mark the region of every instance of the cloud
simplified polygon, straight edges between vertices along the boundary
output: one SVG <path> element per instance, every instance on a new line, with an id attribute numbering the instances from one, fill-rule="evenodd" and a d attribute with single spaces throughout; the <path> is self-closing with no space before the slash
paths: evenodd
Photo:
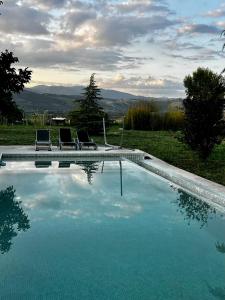
<path id="1" fill-rule="evenodd" d="M 63 27 L 67 30 L 69 29 L 70 32 L 74 32 L 77 28 L 78 27 L 86 22 L 96 18 L 97 16 L 96 12 L 92 10 L 93 11 L 80 11 L 74 10 L 76 11 L 70 11 L 65 15 L 62 28 Z"/>
<path id="2" fill-rule="evenodd" d="M 124 46 L 132 43 L 135 39 L 144 37 L 149 35 L 153 35 L 160 30 L 166 30 L 175 25 L 179 24 L 179 21 L 170 19 L 165 12 L 169 13 L 170 11 L 166 6 L 155 4 L 157 1 L 132 0 L 125 2 L 104 1 L 86 2 L 82 3 L 75 1 L 70 3 L 70 9 L 65 14 L 62 21 L 61 27 L 63 31 L 60 33 L 74 34 L 74 39 L 83 37 L 83 41 L 88 40 L 90 46 L 104 47 L 119 46 Z M 163 3 L 161 0 L 159 3 Z"/>
<path id="3" fill-rule="evenodd" d="M 12 34 L 15 33 L 19 33 L 33 35 L 45 35 L 49 33 L 47 27 L 50 21 L 50 15 L 44 12 L 41 12 L 33 8 L 18 5 L 10 1 L 4 5 L 4 9 L 0 18 L 0 31 L 6 33 Z"/>
<path id="4" fill-rule="evenodd" d="M 197 45 L 193 43 L 188 41 L 184 42 L 181 42 L 175 38 L 173 39 L 169 39 L 161 41 L 161 42 L 166 48 L 166 49 L 178 51 L 191 50 L 196 50 L 198 51 L 205 48 L 201 45 Z"/>
<path id="5" fill-rule="evenodd" d="M 23 0 L 23 3 L 36 7 L 38 7 L 42 9 L 52 9 L 61 8 L 66 6 L 68 2 L 68 0 Z"/>
<path id="6" fill-rule="evenodd" d="M 66 50 L 61 50 L 53 49 L 44 49 L 33 51 L 30 49 L 27 50 L 26 47 L 21 48 L 14 46 L 16 55 L 23 57 L 22 64 L 31 67 L 49 68 L 58 67 L 63 70 L 63 69 L 68 70 L 68 67 L 73 69 L 85 69 L 95 71 L 100 71 L 114 70 L 119 69 L 121 64 L 125 68 L 132 64 L 133 68 L 140 63 L 136 57 L 126 56 L 120 51 L 113 50 L 107 49 L 91 49 L 77 48 Z M 49 47 L 52 47 L 52 45 L 46 42 Z M 43 45 L 44 41 L 38 41 Z"/>
<path id="7" fill-rule="evenodd" d="M 203 48 L 203 49 L 196 54 L 190 55 L 192 54 L 186 54 L 188 55 L 182 54 L 184 55 L 178 54 L 169 54 L 169 56 L 176 59 L 180 59 L 192 62 L 198 62 L 214 60 L 219 58 L 224 58 L 224 54 L 218 51 L 217 51 L 210 49 Z"/>
<path id="8" fill-rule="evenodd" d="M 114 78 L 109 81 L 102 79 L 101 86 L 104 88 L 112 88 L 120 90 L 124 90 L 130 91 L 138 95 L 159 96 L 159 95 L 166 96 L 179 96 L 183 95 L 184 88 L 182 83 L 174 80 L 169 79 L 157 78 L 150 76 L 145 77 L 139 76 L 126 77 L 122 74 L 117 74 Z"/>
<path id="9" fill-rule="evenodd" d="M 144 13 L 148 12 L 153 13 L 159 12 L 160 13 L 171 13 L 170 9 L 165 5 L 159 4 L 164 2 L 160 1 L 155 1 L 137 0 L 131 0 L 129 1 L 116 4 L 115 7 L 119 13 L 126 13 L 124 14 L 131 13 Z"/>
<path id="10" fill-rule="evenodd" d="M 95 30 L 94 38 L 95 36 L 95 44 L 103 46 L 123 46 L 129 44 L 137 38 L 142 37 L 156 33 L 157 31 L 164 30 L 178 23 L 163 17 L 158 16 L 146 17 L 141 17 L 127 16 L 122 18 L 120 17 L 116 17 L 100 18 L 93 22 L 92 23 L 93 27 Z"/>
<path id="11" fill-rule="evenodd" d="M 220 33 L 221 30 L 216 26 L 215 25 L 201 24 L 188 24 L 179 29 L 179 33 L 182 34 L 186 33 L 195 34 L 216 34 Z"/>
<path id="12" fill-rule="evenodd" d="M 224 17 L 225 15 L 225 5 L 223 5 L 225 4 L 221 5 L 221 7 L 217 9 L 209 11 L 205 14 L 204 15 L 204 16 L 209 17 L 216 18 L 220 17 Z"/>

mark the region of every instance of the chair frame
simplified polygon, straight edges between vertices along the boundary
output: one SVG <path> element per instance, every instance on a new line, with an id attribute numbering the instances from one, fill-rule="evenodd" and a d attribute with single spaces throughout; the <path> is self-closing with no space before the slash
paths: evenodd
<path id="1" fill-rule="evenodd" d="M 88 132 L 85 130 L 78 130 L 77 133 L 77 140 L 76 138 L 78 147 L 79 150 L 82 150 L 84 146 L 87 146 L 88 148 L 90 147 L 94 147 L 94 150 L 97 150 L 98 148 L 97 144 L 95 143 L 93 139 L 90 138 Z M 82 142 L 79 138 L 79 132 L 86 132 L 88 137 L 88 140 L 90 141 Z"/>
<path id="2" fill-rule="evenodd" d="M 63 146 L 68 147 L 66 146 L 70 147 L 74 147 L 75 150 L 77 150 L 77 143 L 73 137 L 72 139 L 71 130 L 70 128 L 59 128 L 59 134 L 58 145 L 60 150 L 63 150 Z M 65 129 L 70 130 L 71 140 L 71 142 L 66 142 L 61 140 L 61 129 Z"/>
<path id="3" fill-rule="evenodd" d="M 35 151 L 39 151 L 39 148 L 42 147 L 48 147 L 48 151 L 51 151 L 52 149 L 52 144 L 51 140 L 50 131 L 49 129 L 37 129 L 36 132 L 35 148 Z M 38 139 L 38 131 L 44 131 L 48 132 L 49 138 L 49 140 L 42 140 Z"/>

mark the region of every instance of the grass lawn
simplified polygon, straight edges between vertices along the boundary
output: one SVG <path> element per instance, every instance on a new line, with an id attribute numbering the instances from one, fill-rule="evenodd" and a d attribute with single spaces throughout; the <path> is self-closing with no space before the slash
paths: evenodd
<path id="1" fill-rule="evenodd" d="M 129 131 L 124 131 L 123 147 L 140 149 L 149 153 L 171 164 L 221 184 L 225 185 L 225 142 L 218 146 L 216 146 L 210 158 L 206 162 L 202 162 L 195 153 L 191 151 L 188 147 L 177 139 L 179 132 L 161 131 Z M 35 128 L 32 126 L 19 126 L 0 126 L 0 145 L 30 145 L 34 144 L 35 136 Z M 118 127 L 113 127 L 108 130 L 107 137 L 109 144 L 119 144 L 120 142 L 121 132 Z M 59 127 L 51 127 L 52 144 L 57 144 L 58 132 Z M 101 135 L 97 137 L 93 137 L 97 143 L 102 144 L 104 139 Z"/>

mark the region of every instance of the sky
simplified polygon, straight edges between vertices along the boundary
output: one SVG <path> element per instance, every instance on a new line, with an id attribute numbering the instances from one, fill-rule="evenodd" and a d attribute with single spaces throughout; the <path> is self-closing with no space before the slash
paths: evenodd
<path id="1" fill-rule="evenodd" d="M 30 86 L 42 84 L 49 85 L 87 85 L 91 74 L 96 72 L 96 81 L 99 87 L 127 92 L 137 95 L 171 97 L 181 97 L 184 95 L 183 78 L 200 67 L 208 67 L 219 74 L 225 67 L 225 52 L 222 52 L 222 46 L 225 41 L 220 32 L 225 28 L 225 2 L 221 0 L 190 0 L 186 1 L 176 0 L 37 0 L 5 0 L 0 9 L 0 48 L 1 52 L 7 49 L 14 52 L 20 61 L 19 67 L 29 67 L 33 72 Z"/>

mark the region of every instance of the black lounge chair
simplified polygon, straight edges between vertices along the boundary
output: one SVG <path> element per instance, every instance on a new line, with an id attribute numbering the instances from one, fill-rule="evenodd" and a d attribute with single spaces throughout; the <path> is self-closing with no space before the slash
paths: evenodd
<path id="1" fill-rule="evenodd" d="M 70 168 L 71 164 L 75 164 L 75 161 L 59 161 L 58 169 L 59 168 Z"/>
<path id="2" fill-rule="evenodd" d="M 50 161 L 35 161 L 35 167 L 38 168 L 47 168 L 51 166 L 52 164 L 52 162 Z"/>
<path id="3" fill-rule="evenodd" d="M 90 138 L 87 131 L 83 130 L 79 130 L 78 132 L 77 130 L 77 143 L 80 150 L 82 150 L 83 147 L 86 146 L 89 148 L 90 147 L 94 147 L 94 150 L 97 150 L 97 144 L 92 140 L 94 139 L 90 139 Z"/>
<path id="4" fill-rule="evenodd" d="M 59 131 L 59 147 L 61 151 L 63 146 L 67 146 L 74 147 L 75 151 L 77 148 L 77 142 L 76 144 L 75 139 L 73 139 L 71 135 L 71 131 L 70 128 L 60 128 Z"/>
<path id="5" fill-rule="evenodd" d="M 53 150 L 51 148 L 52 145 L 50 137 L 50 130 L 44 129 L 38 129 L 37 131 L 36 129 L 36 134 L 35 147 L 35 151 L 38 151 L 39 149 L 39 147 L 48 147 L 48 151 L 49 151 Z"/>

